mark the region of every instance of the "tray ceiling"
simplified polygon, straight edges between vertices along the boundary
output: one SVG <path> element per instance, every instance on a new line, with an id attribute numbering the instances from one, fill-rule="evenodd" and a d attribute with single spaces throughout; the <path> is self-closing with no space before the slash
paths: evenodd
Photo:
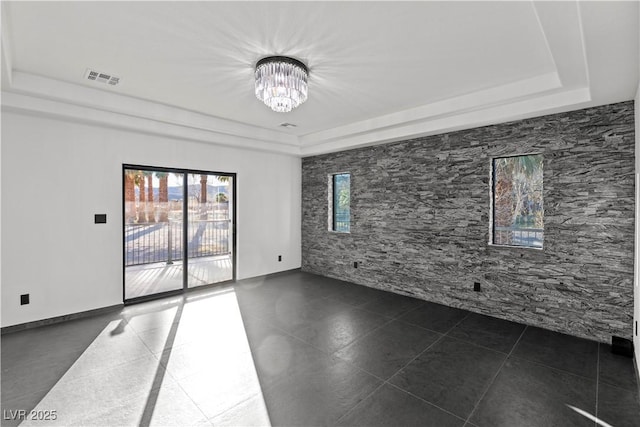
<path id="1" fill-rule="evenodd" d="M 631 99 L 638 86 L 638 3 L 632 2 L 146 2 L 2 2 L 3 108 L 53 115 L 216 143 L 304 156 Z M 275 113 L 256 100 L 253 91 L 253 71 L 256 60 L 269 55 L 295 56 L 310 66 L 309 101 L 290 113 Z M 100 84 L 85 79 L 88 68 L 120 77 L 117 85 Z M 283 122 L 293 123 L 297 127 L 281 128 Z"/>

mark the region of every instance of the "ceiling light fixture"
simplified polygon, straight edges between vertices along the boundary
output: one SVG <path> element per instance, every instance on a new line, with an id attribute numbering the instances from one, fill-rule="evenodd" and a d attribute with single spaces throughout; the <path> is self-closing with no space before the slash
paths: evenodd
<path id="1" fill-rule="evenodd" d="M 289 112 L 307 100 L 308 89 L 307 85 L 308 75 L 308 68 L 301 62 L 293 58 L 281 56 L 272 56 L 261 59 L 257 62 L 255 70 L 255 91 L 256 97 L 273 110 L 277 112 Z"/>

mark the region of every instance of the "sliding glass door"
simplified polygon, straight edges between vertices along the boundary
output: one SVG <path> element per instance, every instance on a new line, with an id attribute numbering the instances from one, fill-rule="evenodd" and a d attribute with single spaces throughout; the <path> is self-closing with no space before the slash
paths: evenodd
<path id="1" fill-rule="evenodd" d="M 125 165 L 123 169 L 124 217 L 124 301 L 130 301 L 184 290 L 188 288 L 228 281 L 234 279 L 234 174 L 224 174 L 207 172 Z"/>
<path id="2" fill-rule="evenodd" d="M 187 287 L 194 287 L 231 280 L 233 276 L 232 260 L 233 246 L 233 231 L 232 226 L 233 206 L 230 202 L 233 198 L 233 177 L 228 175 L 206 174 L 193 174 L 188 174 L 188 252 L 189 272 L 187 280 Z"/>

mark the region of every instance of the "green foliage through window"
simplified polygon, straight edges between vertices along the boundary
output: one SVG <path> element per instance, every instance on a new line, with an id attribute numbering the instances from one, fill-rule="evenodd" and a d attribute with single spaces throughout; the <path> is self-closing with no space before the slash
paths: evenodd
<path id="1" fill-rule="evenodd" d="M 350 173 L 344 173 L 342 174 L 337 174 L 332 176 L 333 184 L 333 211 L 332 226 L 333 231 L 344 232 L 350 232 Z"/>
<path id="2" fill-rule="evenodd" d="M 513 157 L 497 158 L 493 160 L 493 243 L 497 245 L 520 246 L 542 248 L 544 237 L 543 171 L 543 155 L 526 155 Z"/>

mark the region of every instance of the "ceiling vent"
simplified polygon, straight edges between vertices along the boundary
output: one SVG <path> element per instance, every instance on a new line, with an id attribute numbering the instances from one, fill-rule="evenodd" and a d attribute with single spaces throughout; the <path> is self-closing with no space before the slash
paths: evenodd
<path id="1" fill-rule="evenodd" d="M 85 79 L 95 82 L 103 83 L 112 86 L 118 85 L 120 81 L 120 77 L 114 76 L 110 74 L 101 72 L 91 69 L 87 69 L 85 75 Z"/>

